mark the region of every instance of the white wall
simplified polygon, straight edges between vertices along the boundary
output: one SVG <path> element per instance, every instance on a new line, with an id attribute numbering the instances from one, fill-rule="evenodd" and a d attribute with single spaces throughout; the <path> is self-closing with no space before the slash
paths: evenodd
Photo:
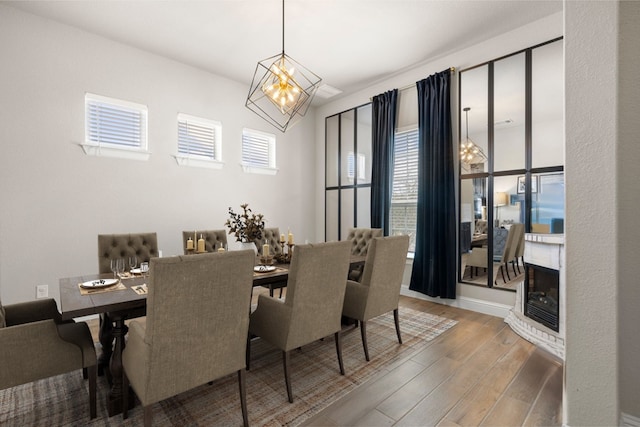
<path id="1" fill-rule="evenodd" d="M 558 13 L 475 46 L 442 57 L 436 58 L 418 67 L 399 73 L 391 79 L 379 82 L 353 95 L 344 97 L 320 107 L 316 110 L 316 159 L 317 163 L 316 188 L 316 205 L 319 218 L 316 233 L 321 236 L 323 224 L 322 217 L 324 209 L 324 121 L 326 117 L 368 102 L 370 98 L 391 89 L 404 87 L 453 66 L 458 70 L 473 66 L 555 38 L 563 34 L 562 13 Z M 497 304 L 502 308 L 513 305 L 515 297 L 514 293 L 497 290 L 479 288 L 472 285 L 458 284 L 458 295 L 460 299 L 489 304 Z M 457 77 L 452 82 L 452 90 L 454 94 L 454 108 L 457 103 Z M 454 131 L 457 132 L 457 117 L 454 117 Z M 403 118 L 404 125 L 412 120 Z"/>
<path id="2" fill-rule="evenodd" d="M 229 205 L 237 209 L 244 202 L 265 215 L 269 226 L 292 229 L 297 241 L 315 240 L 315 188 L 314 113 L 284 135 L 244 107 L 248 87 L 191 67 L 72 28 L 0 5 L 0 153 L 0 295 L 4 304 L 34 299 L 36 284 L 48 284 L 51 296 L 58 297 L 58 278 L 97 272 L 97 234 L 157 231 L 160 250 L 166 255 L 182 254 L 181 232 L 185 229 L 223 229 Z M 84 99 L 85 91 L 146 104 L 149 109 L 149 142 L 152 155 L 148 162 L 86 156 L 78 145 L 84 139 Z M 179 167 L 170 155 L 176 152 L 176 116 L 179 111 L 223 122 L 223 168 L 219 170 Z M 276 134 L 278 174 L 274 176 L 246 174 L 240 169 L 241 135 L 243 126 Z"/>

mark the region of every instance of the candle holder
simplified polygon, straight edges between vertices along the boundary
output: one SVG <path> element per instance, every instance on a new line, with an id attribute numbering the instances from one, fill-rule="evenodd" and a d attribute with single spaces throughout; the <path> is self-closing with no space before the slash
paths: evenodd
<path id="1" fill-rule="evenodd" d="M 259 257 L 261 266 L 262 265 L 273 265 L 274 263 L 274 256 L 270 255 L 266 255 L 268 256 L 261 256 Z"/>
<path id="2" fill-rule="evenodd" d="M 276 260 L 281 263 L 289 263 L 291 262 L 291 258 L 293 254 L 293 247 L 296 245 L 293 243 L 286 243 L 287 250 L 285 253 L 285 242 L 280 241 L 282 242 L 279 242 L 281 247 L 281 253 L 276 255 L 275 256 Z"/>

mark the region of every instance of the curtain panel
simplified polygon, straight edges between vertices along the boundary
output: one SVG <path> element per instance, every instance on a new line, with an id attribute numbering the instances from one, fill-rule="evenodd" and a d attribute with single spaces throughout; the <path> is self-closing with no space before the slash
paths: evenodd
<path id="1" fill-rule="evenodd" d="M 417 82 L 419 115 L 419 139 L 418 188 L 416 246 L 410 285 L 410 289 L 433 297 L 456 298 L 456 232 L 454 150 L 452 136 L 450 90 L 450 69 L 436 74 Z"/>
<path id="2" fill-rule="evenodd" d="M 371 227 L 383 229 L 383 235 L 388 236 L 390 227 L 390 209 L 391 205 L 394 153 L 394 138 L 397 119 L 397 106 L 398 90 L 394 89 L 372 98 L 372 166 L 371 189 Z"/>

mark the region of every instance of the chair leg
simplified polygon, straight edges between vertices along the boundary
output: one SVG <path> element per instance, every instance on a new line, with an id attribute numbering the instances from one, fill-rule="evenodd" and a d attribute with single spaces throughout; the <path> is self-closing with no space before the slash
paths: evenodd
<path id="1" fill-rule="evenodd" d="M 290 377 L 289 370 L 289 358 L 290 356 L 288 351 L 283 351 L 283 362 L 285 379 L 286 389 L 287 389 L 288 401 L 293 404 L 293 397 L 291 387 Z"/>
<path id="2" fill-rule="evenodd" d="M 506 273 L 508 280 L 511 280 L 511 278 L 509 274 L 508 264 L 506 261 L 504 264 L 504 270 L 506 270 Z"/>
<path id="3" fill-rule="evenodd" d="M 339 331 L 335 333 L 335 338 L 336 348 L 338 359 L 340 371 L 341 375 L 345 375 L 344 367 L 342 357 L 342 349 L 341 336 L 341 332 Z"/>
<path id="4" fill-rule="evenodd" d="M 245 371 L 241 368 L 238 372 L 239 387 L 241 406 L 244 427 L 249 427 L 247 408 L 246 399 L 246 390 Z"/>
<path id="5" fill-rule="evenodd" d="M 506 283 L 506 281 L 503 267 L 504 266 L 500 265 L 500 271 L 502 275 L 503 281 L 504 282 Z"/>
<path id="6" fill-rule="evenodd" d="M 89 382 L 89 388 L 90 410 L 90 418 L 93 419 L 97 417 L 96 395 L 97 377 L 97 365 L 94 365 L 86 368 L 88 376 Z"/>
<path id="7" fill-rule="evenodd" d="M 127 403 L 129 399 L 129 380 L 123 368 L 122 381 L 122 388 L 123 386 L 122 395 L 122 415 L 123 419 L 128 419 L 128 405 Z"/>
<path id="8" fill-rule="evenodd" d="M 149 405 L 144 407 L 144 427 L 152 427 L 153 419 L 153 413 L 152 406 L 151 404 Z"/>
<path id="9" fill-rule="evenodd" d="M 249 371 L 250 369 L 250 358 L 251 338 L 251 334 L 249 331 L 247 335 L 246 351 L 245 355 L 246 363 L 246 370 Z"/>
<path id="10" fill-rule="evenodd" d="M 283 287 L 280 287 L 279 294 L 279 299 L 283 298 L 282 297 L 283 291 Z"/>
<path id="11" fill-rule="evenodd" d="M 399 321 L 399 312 L 397 307 L 393 312 L 394 316 L 394 320 L 397 336 L 399 343 L 399 344 L 403 344 L 403 342 L 401 336 Z"/>
<path id="12" fill-rule="evenodd" d="M 360 325 L 360 329 L 363 347 L 366 361 L 370 361 L 370 359 L 368 351 L 368 347 L 366 331 L 366 322 L 361 320 Z"/>

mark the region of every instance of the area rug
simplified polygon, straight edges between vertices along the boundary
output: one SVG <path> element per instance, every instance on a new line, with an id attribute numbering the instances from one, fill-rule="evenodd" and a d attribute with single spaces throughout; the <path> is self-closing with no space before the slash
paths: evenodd
<path id="1" fill-rule="evenodd" d="M 343 357 L 346 375 L 340 376 L 333 337 L 315 342 L 293 352 L 290 358 L 294 403 L 288 403 L 284 381 L 281 352 L 259 339 L 253 341 L 251 369 L 246 376 L 249 420 L 251 425 L 278 426 L 299 424 L 397 361 L 410 356 L 425 346 L 428 342 L 455 325 L 456 321 L 402 307 L 400 311 L 400 324 L 404 344 L 398 345 L 392 313 L 373 319 L 366 324 L 371 361 L 365 362 L 359 330 L 349 327 L 343 333 Z M 129 411 L 129 419 L 123 421 L 121 415 L 108 418 L 105 402 L 108 386 L 105 377 L 98 378 L 98 419 L 90 421 L 88 411 L 88 387 L 79 371 L 0 391 L 0 426 L 142 426 L 143 412 L 138 401 L 135 408 Z M 223 426 L 242 425 L 237 378 L 234 374 L 153 405 L 155 426 Z"/>

